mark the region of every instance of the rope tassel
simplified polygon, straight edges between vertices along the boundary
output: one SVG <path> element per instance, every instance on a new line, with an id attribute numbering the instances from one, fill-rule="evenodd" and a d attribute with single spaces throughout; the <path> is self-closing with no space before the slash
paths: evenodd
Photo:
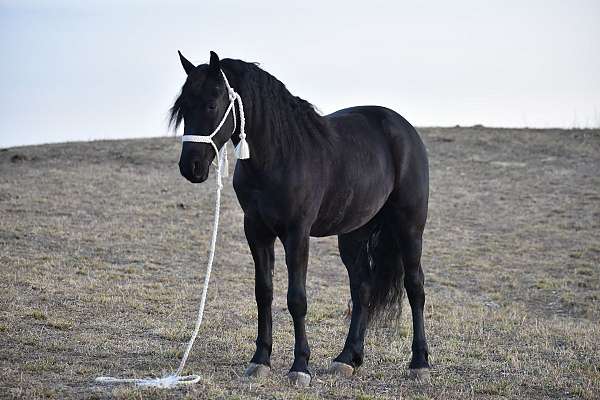
<path id="1" fill-rule="evenodd" d="M 239 105 L 238 109 L 240 116 L 240 132 L 239 136 L 240 140 L 238 144 L 235 149 L 235 154 L 238 159 L 250 159 L 250 152 L 248 144 L 246 140 L 245 125 L 245 117 L 243 103 L 241 97 L 238 93 L 235 93 L 235 100 L 237 100 Z"/>
<path id="2" fill-rule="evenodd" d="M 250 157 L 250 153 L 248 143 L 245 138 L 245 134 L 241 135 L 240 136 L 240 140 L 238 144 L 235 149 L 235 155 L 237 159 L 249 159 Z"/>

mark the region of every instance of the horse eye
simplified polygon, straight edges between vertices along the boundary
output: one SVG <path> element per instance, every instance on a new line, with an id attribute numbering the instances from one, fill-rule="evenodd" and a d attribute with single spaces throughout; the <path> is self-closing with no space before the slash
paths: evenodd
<path id="1" fill-rule="evenodd" d="M 216 109 L 216 104 L 212 103 L 213 104 L 208 104 L 207 107 L 208 110 L 211 111 L 215 111 Z"/>

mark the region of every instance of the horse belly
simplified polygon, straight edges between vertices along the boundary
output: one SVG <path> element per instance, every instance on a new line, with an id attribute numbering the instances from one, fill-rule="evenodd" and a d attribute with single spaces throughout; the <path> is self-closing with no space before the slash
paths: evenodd
<path id="1" fill-rule="evenodd" d="M 383 176 L 379 179 L 371 179 L 363 185 L 356 186 L 346 185 L 347 189 L 337 191 L 323 199 L 322 205 L 316 220 L 312 226 L 310 232 L 311 236 L 319 237 L 343 234 L 353 231 L 363 226 L 373 219 L 382 208 L 393 188 L 393 178 Z"/>

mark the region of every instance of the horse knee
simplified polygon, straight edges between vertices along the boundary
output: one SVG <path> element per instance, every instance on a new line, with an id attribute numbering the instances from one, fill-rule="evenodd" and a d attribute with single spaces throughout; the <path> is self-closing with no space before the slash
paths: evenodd
<path id="1" fill-rule="evenodd" d="M 408 289 L 409 286 L 416 287 L 423 287 L 424 283 L 424 274 L 422 268 L 418 262 L 415 267 L 406 267 L 406 265 L 411 265 L 406 263 L 405 264 L 405 274 L 404 279 L 405 285 Z"/>
<path id="2" fill-rule="evenodd" d="M 288 309 L 290 313 L 293 317 L 302 317 L 306 315 L 307 311 L 307 304 L 306 295 L 304 291 L 295 289 L 288 289 L 287 301 Z"/>
<path id="3" fill-rule="evenodd" d="M 409 298 L 415 296 L 420 298 L 424 298 L 424 274 L 419 264 L 417 267 L 412 269 L 406 269 L 404 279 L 404 284 L 407 294 Z"/>
<path id="4" fill-rule="evenodd" d="M 370 284 L 366 282 L 362 282 L 360 285 L 358 292 L 358 298 L 360 305 L 364 307 L 368 307 L 370 303 L 371 297 L 371 286 Z"/>
<path id="5" fill-rule="evenodd" d="M 257 290 L 255 297 L 256 298 L 256 302 L 258 306 L 268 306 L 272 304 L 273 296 L 273 290 L 272 289 L 264 288 L 263 289 Z"/>

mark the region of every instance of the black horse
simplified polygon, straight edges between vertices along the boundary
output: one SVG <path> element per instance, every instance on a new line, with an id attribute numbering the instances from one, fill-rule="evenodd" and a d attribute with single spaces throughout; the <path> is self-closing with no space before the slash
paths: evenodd
<path id="1" fill-rule="evenodd" d="M 236 163 L 233 185 L 244 214 L 244 229 L 255 265 L 255 292 L 258 311 L 258 334 L 255 353 L 245 374 L 258 377 L 269 372 L 272 346 L 272 276 L 274 265 L 274 240 L 279 237 L 284 247 L 288 274 L 287 305 L 293 321 L 295 335 L 294 360 L 288 375 L 294 384 L 305 385 L 310 383 L 309 363 L 310 351 L 305 329 L 307 303 L 305 287 L 310 236 L 338 235 L 339 252 L 349 274 L 352 303 L 351 323 L 344 347 L 332 364 L 331 372 L 349 376 L 362 364 L 366 328 L 374 316 L 389 315 L 383 311 L 399 310 L 404 286 L 411 306 L 413 326 L 412 358 L 409 365 L 411 376 L 425 378 L 429 367 L 423 315 L 424 301 L 424 277 L 421 265 L 422 237 L 427 215 L 428 199 L 428 161 L 425 147 L 413 126 L 393 110 L 376 106 L 363 106 L 344 109 L 326 116 L 319 115 L 310 103 L 291 94 L 281 82 L 255 64 L 233 59 L 222 59 L 212 51 L 209 64 L 195 66 L 179 53 L 187 79 L 171 110 L 171 122 L 175 127 L 184 121 L 184 135 L 209 135 L 221 121 L 229 104 L 227 89 L 221 71 L 242 98 L 246 117 L 246 131 L 251 157 Z M 214 146 L 206 143 L 184 142 L 179 163 L 180 172 L 189 182 L 200 183 L 207 179 L 211 163 L 215 157 Z M 229 140 L 238 143 L 239 123 L 233 136 L 233 116 L 229 116 L 213 140 L 219 149 Z"/>

